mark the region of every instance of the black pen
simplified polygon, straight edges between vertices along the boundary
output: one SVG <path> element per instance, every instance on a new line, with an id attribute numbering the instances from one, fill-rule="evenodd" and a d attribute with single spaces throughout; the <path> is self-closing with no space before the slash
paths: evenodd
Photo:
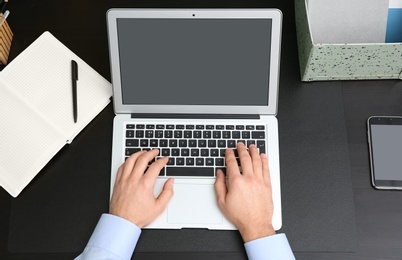
<path id="1" fill-rule="evenodd" d="M 71 66 L 72 84 L 73 103 L 73 111 L 74 121 L 76 124 L 77 120 L 77 113 L 78 115 L 77 106 L 77 89 L 78 71 L 78 66 L 76 62 L 77 61 L 71 60 Z"/>
<path id="2" fill-rule="evenodd" d="M 2 0 L 1 9 L 0 13 L 3 13 L 6 6 L 8 2 L 8 0 L 4 0 L 3 2 Z"/>

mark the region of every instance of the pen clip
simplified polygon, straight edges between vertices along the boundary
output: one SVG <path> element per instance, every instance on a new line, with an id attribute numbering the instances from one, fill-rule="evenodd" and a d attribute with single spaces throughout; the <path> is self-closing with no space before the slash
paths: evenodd
<path id="1" fill-rule="evenodd" d="M 71 59 L 72 73 L 72 79 L 74 80 L 78 80 L 78 66 L 76 61 L 72 60 Z"/>

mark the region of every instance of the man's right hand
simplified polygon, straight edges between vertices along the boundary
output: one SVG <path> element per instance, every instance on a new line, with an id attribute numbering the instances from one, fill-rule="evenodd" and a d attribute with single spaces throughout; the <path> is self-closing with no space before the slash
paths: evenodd
<path id="1" fill-rule="evenodd" d="M 241 174 L 234 153 L 232 149 L 227 149 L 225 154 L 227 181 L 222 170 L 218 170 L 215 184 L 215 188 L 219 207 L 223 213 L 239 230 L 244 241 L 245 242 L 275 234 L 275 231 L 272 225 L 273 209 L 272 191 L 268 164 L 268 160 L 265 154 L 259 154 L 258 150 L 255 145 L 250 145 L 249 153 L 243 143 L 238 143 L 237 146 L 242 172 Z"/>

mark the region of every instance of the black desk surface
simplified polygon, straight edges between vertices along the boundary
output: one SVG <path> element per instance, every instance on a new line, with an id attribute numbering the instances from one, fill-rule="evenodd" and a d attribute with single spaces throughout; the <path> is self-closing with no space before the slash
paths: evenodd
<path id="1" fill-rule="evenodd" d="M 65 2 L 48 0 L 32 1 L 14 0 L 9 3 L 8 7 L 11 12 L 8 21 L 15 35 L 11 55 L 16 55 L 47 29 L 108 80 L 110 79 L 105 13 L 109 7 L 137 7 L 204 8 L 208 7 L 217 8 L 235 7 L 250 8 L 268 7 L 281 9 L 284 15 L 283 29 L 281 76 L 281 88 L 288 88 L 293 92 L 303 88 L 303 93 L 310 96 L 319 91 L 321 96 L 327 91 L 338 95 L 343 105 L 346 128 L 357 228 L 357 247 L 355 252 L 295 252 L 297 259 L 402 259 L 402 192 L 374 190 L 370 184 L 366 127 L 365 122 L 370 115 L 402 115 L 402 82 L 395 80 L 373 81 L 325 82 L 303 83 L 298 80 L 298 62 L 294 21 L 294 8 L 292 0 L 256 1 L 135 1 L 121 0 L 108 1 L 104 0 L 72 1 Z M 4 190 L 0 189 L 0 259 L 70 259 L 78 254 L 14 254 L 8 252 L 10 215 L 12 199 Z M 168 253 L 137 253 L 139 259 L 241 259 L 238 252 L 211 252 L 183 253 L 172 252 Z M 289 102 L 287 95 L 282 95 L 280 98 L 279 125 L 289 123 L 281 118 L 281 109 Z M 102 122 L 103 118 L 109 118 L 112 110 L 109 106 L 106 115 L 96 122 L 105 126 L 104 133 L 109 133 L 111 122 Z M 105 149 L 99 152 L 99 157 L 109 158 L 110 140 Z M 91 134 L 78 135 L 78 142 L 85 143 Z M 71 154 L 66 148 L 54 160 L 66 160 L 63 154 Z M 46 178 L 40 175 L 30 184 L 29 188 Z M 108 167 L 110 162 L 104 161 L 99 164 L 99 169 Z M 85 162 L 86 157 L 79 159 L 80 164 Z M 300 101 L 301 110 L 306 105 Z M 79 154 L 70 159 L 80 158 Z M 47 171 L 53 167 L 49 165 Z M 69 149 L 75 149 L 73 145 Z"/>

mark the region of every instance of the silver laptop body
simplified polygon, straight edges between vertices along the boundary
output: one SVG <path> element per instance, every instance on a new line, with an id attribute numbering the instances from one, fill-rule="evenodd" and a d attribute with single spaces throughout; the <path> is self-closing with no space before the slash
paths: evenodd
<path id="1" fill-rule="evenodd" d="M 107 18 L 115 117 L 114 122 L 111 179 L 111 195 L 113 190 L 117 169 L 131 153 L 139 150 L 157 148 L 171 159 L 157 180 L 154 192 L 155 196 L 159 194 L 165 181 L 170 177 L 175 178 L 175 193 L 167 208 L 148 228 L 178 229 L 183 228 L 237 229 L 218 209 L 214 187 L 216 169 L 222 168 L 222 144 L 231 145 L 238 141 L 259 143 L 269 159 L 274 205 L 273 227 L 277 230 L 282 226 L 278 132 L 277 113 L 282 13 L 278 10 L 271 9 L 109 9 Z M 168 138 L 187 138 L 187 141 L 172 141 Z M 147 140 L 135 141 L 138 134 Z M 213 142 L 211 134 L 218 139 Z M 199 141 L 202 136 L 207 141 Z M 194 159 L 188 158 L 194 154 Z"/>

